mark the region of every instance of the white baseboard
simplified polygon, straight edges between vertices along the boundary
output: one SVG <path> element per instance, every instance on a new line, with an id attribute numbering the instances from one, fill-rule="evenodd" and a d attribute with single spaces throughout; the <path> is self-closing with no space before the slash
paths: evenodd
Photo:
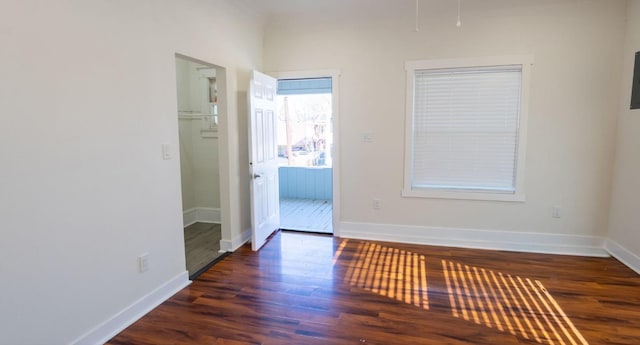
<path id="1" fill-rule="evenodd" d="M 184 271 L 136 301 L 126 308 L 82 336 L 71 343 L 71 345 L 102 345 L 156 307 L 192 282 L 188 278 L 188 272 Z"/>
<path id="2" fill-rule="evenodd" d="M 347 238 L 430 245 L 483 249 L 553 254 L 603 257 L 610 256 L 604 249 L 604 238 L 591 236 L 564 235 L 540 233 L 525 233 L 505 231 L 481 230 L 457 228 L 430 227 L 346 222 L 340 222 L 340 237 Z"/>
<path id="3" fill-rule="evenodd" d="M 232 252 L 236 250 L 249 241 L 251 237 L 251 229 L 247 229 L 238 235 L 233 237 L 231 241 L 227 240 L 221 240 L 220 243 L 221 247 L 220 251 L 228 252 Z"/>
<path id="4" fill-rule="evenodd" d="M 640 274 L 640 257 L 616 242 L 610 239 L 605 240 L 605 248 L 611 255 L 630 268 L 639 274 Z"/>
<path id="5" fill-rule="evenodd" d="M 221 214 L 219 208 L 196 207 L 183 211 L 183 226 L 186 227 L 191 225 L 197 222 L 204 223 L 212 223 L 221 224 Z"/>
<path id="6" fill-rule="evenodd" d="M 197 208 L 192 208 L 187 210 L 183 211 L 183 227 L 187 227 L 197 222 L 196 209 Z"/>
<path id="7" fill-rule="evenodd" d="M 221 213 L 219 208 L 209 208 L 199 207 L 201 208 L 197 208 L 197 220 L 198 222 L 207 223 L 213 223 L 220 224 L 221 222 Z"/>

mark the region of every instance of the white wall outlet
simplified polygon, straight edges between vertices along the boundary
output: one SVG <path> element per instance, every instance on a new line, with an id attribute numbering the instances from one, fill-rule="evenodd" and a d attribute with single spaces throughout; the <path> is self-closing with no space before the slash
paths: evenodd
<path id="1" fill-rule="evenodd" d="M 162 151 L 163 159 L 165 160 L 169 160 L 172 158 L 171 145 L 167 143 L 163 144 L 162 145 Z"/>
<path id="2" fill-rule="evenodd" d="M 552 209 L 552 217 L 557 219 L 561 218 L 561 210 L 560 206 L 553 206 Z"/>
<path id="3" fill-rule="evenodd" d="M 143 273 L 149 270 L 150 268 L 150 262 L 149 255 L 148 253 L 144 253 L 138 257 L 138 269 L 139 273 Z"/>
<path id="4" fill-rule="evenodd" d="M 372 204 L 373 209 L 377 210 L 381 209 L 381 200 L 379 199 L 373 199 Z"/>

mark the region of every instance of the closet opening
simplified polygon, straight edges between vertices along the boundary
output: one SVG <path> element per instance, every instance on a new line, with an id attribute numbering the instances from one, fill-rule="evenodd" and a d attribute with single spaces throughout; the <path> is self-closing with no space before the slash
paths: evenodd
<path id="1" fill-rule="evenodd" d="M 218 120 L 218 90 L 219 86 L 218 73 L 219 67 L 184 56 L 176 54 L 176 68 L 177 114 L 179 133 L 179 142 L 184 240 L 186 264 L 190 279 L 194 279 L 222 258 L 225 253 L 221 249 L 222 236 L 220 178 Z"/>

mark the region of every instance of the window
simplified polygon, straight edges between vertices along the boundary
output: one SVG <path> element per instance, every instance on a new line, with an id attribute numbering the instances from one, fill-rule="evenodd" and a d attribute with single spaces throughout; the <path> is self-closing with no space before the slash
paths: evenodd
<path id="1" fill-rule="evenodd" d="M 438 60 L 407 62 L 407 105 L 406 126 L 405 181 L 403 195 L 408 196 L 511 201 L 524 201 L 523 184 L 528 82 L 531 59 L 524 57 L 497 57 L 469 60 Z"/>

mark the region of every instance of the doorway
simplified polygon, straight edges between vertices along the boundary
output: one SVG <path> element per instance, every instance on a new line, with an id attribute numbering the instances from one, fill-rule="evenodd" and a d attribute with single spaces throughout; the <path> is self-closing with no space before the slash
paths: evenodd
<path id="1" fill-rule="evenodd" d="M 221 216 L 221 206 L 218 121 L 218 88 L 217 67 L 182 55 L 176 55 L 176 67 L 177 115 L 179 127 L 179 140 L 182 202 L 186 264 L 190 279 L 194 279 L 220 259 L 223 254 L 220 249 L 222 235 Z"/>
<path id="2" fill-rule="evenodd" d="M 298 78 L 290 77 L 279 79 L 276 98 L 278 112 L 277 133 L 279 164 L 280 214 L 280 228 L 286 230 L 333 234 L 333 211 L 334 119 L 333 76 L 319 76 Z"/>

